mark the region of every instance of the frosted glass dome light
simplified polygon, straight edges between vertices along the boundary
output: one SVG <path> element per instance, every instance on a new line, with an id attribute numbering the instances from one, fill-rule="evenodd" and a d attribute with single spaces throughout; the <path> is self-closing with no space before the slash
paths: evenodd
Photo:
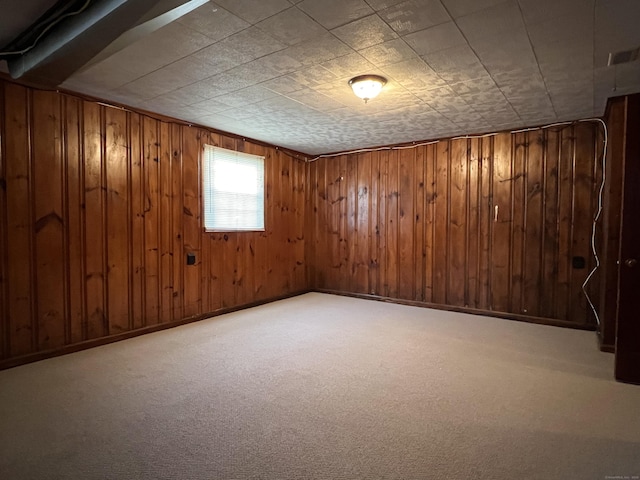
<path id="1" fill-rule="evenodd" d="M 387 81 L 385 78 L 377 75 L 363 75 L 352 78 L 348 83 L 352 88 L 355 95 L 362 99 L 367 103 L 369 99 L 375 98 L 380 92 Z"/>

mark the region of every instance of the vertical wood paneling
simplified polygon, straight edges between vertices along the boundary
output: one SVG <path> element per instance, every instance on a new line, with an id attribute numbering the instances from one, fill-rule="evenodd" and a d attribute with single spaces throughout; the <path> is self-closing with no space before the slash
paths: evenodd
<path id="1" fill-rule="evenodd" d="M 282 211 L 282 198 L 276 196 L 275 192 L 279 191 L 281 184 L 281 158 L 276 152 L 272 152 L 265 161 L 268 166 L 265 173 L 265 186 L 268 190 L 269 206 L 267 213 L 266 225 L 268 236 L 268 243 L 267 248 L 269 253 L 274 260 L 274 264 L 270 268 L 269 277 L 278 280 L 273 282 L 269 282 L 266 286 L 267 295 L 271 296 L 272 293 L 279 289 L 284 281 L 281 275 L 281 268 L 280 261 L 281 251 L 278 247 L 282 237 L 282 230 L 280 220 L 280 215 Z M 326 212 L 326 207 L 322 209 Z M 326 195 L 323 200 L 326 201 Z"/>
<path id="2" fill-rule="evenodd" d="M 425 251 L 424 282 L 424 301 L 434 303 L 434 299 L 433 282 L 434 278 L 433 269 L 436 254 L 434 246 L 435 232 L 435 209 L 437 196 L 436 173 L 436 146 L 433 144 L 426 146 L 425 173 L 425 204 L 426 209 L 425 216 L 425 229 L 424 233 Z"/>
<path id="3" fill-rule="evenodd" d="M 107 244 L 107 290 L 108 294 L 107 298 L 109 330 L 110 335 L 129 330 L 129 306 L 130 302 L 129 293 L 129 233 L 130 223 L 128 207 L 130 200 L 128 196 L 129 171 L 127 127 L 127 113 L 119 109 L 105 108 L 105 161 L 107 200 L 106 205 L 107 218 L 106 222 Z"/>
<path id="4" fill-rule="evenodd" d="M 478 308 L 479 304 L 480 256 L 480 215 L 482 202 L 481 197 L 480 180 L 481 182 L 480 169 L 481 164 L 479 146 L 479 139 L 469 139 L 467 145 L 468 162 L 467 167 L 468 182 L 467 183 L 467 198 L 468 228 L 466 229 L 467 255 L 466 273 L 467 283 L 467 292 L 466 305 L 472 308 Z"/>
<path id="5" fill-rule="evenodd" d="M 82 233 L 84 229 L 83 217 L 84 167 L 82 156 L 81 141 L 80 100 L 70 97 L 64 97 L 64 117 L 65 171 L 63 175 L 66 179 L 65 235 L 66 291 L 68 307 L 66 320 L 69 324 L 67 343 L 76 343 L 86 339 L 84 301 L 84 246 L 82 240 Z"/>
<path id="6" fill-rule="evenodd" d="M 545 149 L 543 153 L 544 161 L 544 196 L 542 220 L 544 227 L 544 233 L 542 241 L 542 273 L 543 283 L 540 298 L 540 316 L 554 318 L 556 314 L 555 307 L 555 301 L 557 293 L 556 287 L 558 280 L 558 259 L 557 254 L 558 238 L 557 227 L 558 223 L 559 157 L 560 142 L 559 135 L 556 130 L 549 129 L 544 132 Z"/>
<path id="7" fill-rule="evenodd" d="M 12 358 L 146 326 L 173 321 L 288 293 L 308 286 L 550 318 L 581 324 L 592 321 L 580 289 L 588 270 L 572 269 L 571 258 L 582 255 L 590 265 L 590 233 L 598 176 L 599 134 L 594 124 L 440 142 L 416 148 L 323 158 L 307 165 L 278 150 L 209 131 L 163 121 L 52 92 L 40 92 L 3 81 L 2 109 L 1 210 L 3 260 L 0 279 L 3 319 L 0 358 Z M 202 226 L 200 160 L 204 143 L 265 155 L 266 232 L 204 233 Z M 186 266 L 186 252 L 196 253 L 196 266 Z M 499 205 L 498 222 L 494 221 L 495 205 Z"/>
<path id="8" fill-rule="evenodd" d="M 4 103 L 5 109 L 4 113 L 6 136 L 3 140 L 3 147 L 7 160 L 5 164 L 7 240 L 6 244 L 7 252 L 7 317 L 9 341 L 8 357 L 24 355 L 36 351 L 33 289 L 34 281 L 33 232 L 31 192 L 30 131 L 30 94 L 26 88 L 10 84 L 5 87 Z M 10 261 L 21 258 L 20 262 Z"/>
<path id="9" fill-rule="evenodd" d="M 33 130 L 39 134 L 32 135 L 32 181 L 34 205 L 36 280 L 38 350 L 46 350 L 61 347 L 65 342 L 64 267 L 63 190 L 61 97 L 52 92 L 33 92 Z"/>
<path id="10" fill-rule="evenodd" d="M 355 290 L 361 293 L 370 293 L 369 278 L 369 266 L 371 261 L 370 250 L 370 234 L 369 230 L 370 216 L 370 190 L 371 180 L 369 159 L 362 155 L 357 155 L 356 160 L 356 220 L 355 256 L 354 269 Z"/>
<path id="11" fill-rule="evenodd" d="M 378 248 L 378 259 L 379 263 L 378 270 L 378 295 L 388 296 L 388 280 L 387 231 L 388 186 L 388 175 L 389 151 L 383 151 L 378 153 L 379 177 L 379 193 L 377 225 L 377 232 L 378 238 L 377 242 Z M 344 261 L 348 266 L 348 258 L 346 255 Z M 348 226 L 345 221 L 345 228 L 348 232 Z M 347 265 L 344 269 L 348 269 Z"/>
<path id="12" fill-rule="evenodd" d="M 387 191 L 386 212 L 386 270 L 387 274 L 386 279 L 386 296 L 394 298 L 398 298 L 398 290 L 399 268 L 398 262 L 399 256 L 398 252 L 399 242 L 398 216 L 399 190 L 398 180 L 399 176 L 399 151 L 393 151 L 388 153 L 387 174 L 387 183 L 386 187 Z"/>
<path id="13" fill-rule="evenodd" d="M 415 163 L 415 150 L 411 149 L 398 151 L 399 162 L 398 185 L 399 190 L 398 199 L 398 234 L 403 240 L 398 247 L 398 260 L 399 272 L 398 297 L 404 299 L 414 299 L 415 289 L 415 237 L 414 233 L 416 226 L 414 219 L 415 201 L 414 192 L 415 192 L 413 176 L 416 170 Z M 364 184 L 360 187 L 365 191 L 368 185 Z"/>
<path id="14" fill-rule="evenodd" d="M 414 233 L 414 255 L 413 270 L 415 282 L 412 294 L 412 298 L 419 301 L 424 301 L 425 291 L 425 277 L 424 273 L 426 260 L 425 237 L 425 211 L 426 206 L 425 195 L 425 176 L 426 148 L 422 147 L 416 150 L 415 163 L 415 178 L 412 178 L 415 188 L 413 201 L 415 206 L 414 218 L 415 222 Z"/>
<path id="15" fill-rule="evenodd" d="M 102 107 L 92 103 L 85 103 L 83 115 L 84 133 L 83 143 L 84 159 L 84 197 L 85 201 L 83 243 L 85 251 L 85 289 L 86 335 L 88 339 L 98 338 L 106 335 L 105 288 L 106 276 L 103 260 L 105 228 L 103 220 L 104 212 L 103 167 L 103 143 L 101 115 Z"/>
<path id="16" fill-rule="evenodd" d="M 491 291 L 491 310 L 510 312 L 511 285 L 510 270 L 511 265 L 512 231 L 512 208 L 511 204 L 512 200 L 512 143 L 511 135 L 505 134 L 500 134 L 495 137 L 494 143 L 493 166 L 493 190 L 492 235 L 490 293 Z"/>
<path id="17" fill-rule="evenodd" d="M 450 189 L 449 176 L 450 150 L 451 144 L 447 142 L 439 142 L 436 146 L 435 156 L 433 160 L 435 164 L 434 181 L 434 217 L 433 240 L 433 288 L 432 303 L 447 304 L 447 266 L 450 259 L 448 235 L 450 231 L 449 214 L 449 197 Z"/>
<path id="18" fill-rule="evenodd" d="M 449 181 L 448 204 L 449 210 L 448 215 L 449 219 L 448 240 L 448 250 L 447 293 L 446 297 L 449 304 L 457 306 L 465 306 L 467 294 L 465 287 L 469 283 L 466 269 L 467 261 L 466 234 L 468 222 L 467 213 L 467 186 L 468 182 L 467 171 L 468 162 L 467 151 L 467 139 L 459 139 L 451 142 L 451 152 L 449 158 Z"/>
<path id="19" fill-rule="evenodd" d="M 183 251 L 174 253 L 181 257 L 184 267 L 184 316 L 189 317 L 202 313 L 200 293 L 200 284 L 201 252 L 200 243 L 202 226 L 200 215 L 199 187 L 200 183 L 198 166 L 200 147 L 199 131 L 191 126 L 183 129 L 183 150 L 182 154 L 183 160 L 183 176 L 182 180 L 183 190 L 183 196 L 182 200 L 183 208 L 182 214 L 184 243 Z M 196 265 L 186 265 L 186 253 L 193 253 L 196 257 Z"/>
<path id="20" fill-rule="evenodd" d="M 524 313 L 534 316 L 541 316 L 540 309 L 541 291 L 542 285 L 546 280 L 542 276 L 543 235 L 544 189 L 544 154 L 543 135 L 541 131 L 527 133 L 528 139 L 526 190 L 526 215 L 525 219 L 526 227 L 524 239 L 524 280 L 523 287 L 524 291 L 522 308 Z"/>
<path id="21" fill-rule="evenodd" d="M 2 81 L 0 85 L 0 223 L 3 229 L 0 238 L 0 362 L 37 353 L 163 323 L 175 322 L 210 312 L 292 293 L 306 288 L 305 263 L 306 164 L 272 147 L 259 146 L 244 140 L 111 107 L 54 92 L 42 92 Z M 206 233 L 202 226 L 200 159 L 205 142 L 265 156 L 267 228 L 265 232 Z M 196 253 L 196 266 L 186 266 L 186 253 Z"/>
<path id="22" fill-rule="evenodd" d="M 141 130 L 142 116 L 132 113 L 130 119 L 130 154 L 131 160 L 130 205 L 132 223 L 131 228 L 131 254 L 132 262 L 130 268 L 131 272 L 132 290 L 131 309 L 132 313 L 131 328 L 136 329 L 143 327 L 145 323 L 145 267 L 144 230 L 145 226 L 144 199 L 144 179 L 142 167 L 142 155 Z"/>
<path id="23" fill-rule="evenodd" d="M 143 173 L 145 180 L 144 194 L 145 198 L 145 288 L 146 308 L 145 317 L 147 326 L 160 323 L 161 297 L 160 270 L 159 254 L 160 246 L 160 170 L 159 166 L 160 158 L 158 132 L 159 121 L 145 117 L 143 121 Z"/>
<path id="24" fill-rule="evenodd" d="M 173 219 L 172 210 L 173 193 L 172 188 L 172 162 L 173 158 L 171 146 L 170 126 L 164 123 L 160 123 L 158 131 L 158 148 L 157 152 L 159 185 L 158 199 L 159 237 L 159 248 L 158 252 L 159 260 L 159 276 L 158 281 L 159 285 L 160 305 L 158 314 L 160 323 L 165 323 L 171 321 L 173 317 L 173 295 L 174 291 L 173 264 L 174 246 L 171 228 L 173 222 L 164 219 Z"/>
<path id="25" fill-rule="evenodd" d="M 560 149 L 557 208 L 558 212 L 557 234 L 558 238 L 557 254 L 558 282 L 556 286 L 555 313 L 555 318 L 567 318 L 570 310 L 569 302 L 571 297 L 571 280 L 573 273 L 571 266 L 571 254 L 570 249 L 575 210 L 575 197 L 574 193 L 575 177 L 575 145 L 573 141 L 573 127 L 565 127 L 560 132 Z M 584 212 L 585 215 L 590 215 L 590 212 Z"/>
<path id="26" fill-rule="evenodd" d="M 320 159 L 310 164 L 309 204 L 314 206 L 313 220 L 308 223 L 312 236 L 317 239 L 309 268 L 320 281 L 315 287 L 354 293 L 373 293 L 386 297 L 538 317 L 584 325 L 587 318 L 585 301 L 580 288 L 588 270 L 573 269 L 572 256 L 585 256 L 589 262 L 591 220 L 593 216 L 597 153 L 594 149 L 597 124 L 584 123 L 579 126 L 443 141 L 413 149 L 390 150 Z M 335 183 L 343 171 L 345 179 L 341 191 Z"/>
<path id="27" fill-rule="evenodd" d="M 171 125 L 169 135 L 167 148 L 171 159 L 170 175 L 171 181 L 170 209 L 171 213 L 168 220 L 170 227 L 172 243 L 171 250 L 172 268 L 170 273 L 172 298 L 173 320 L 184 318 L 184 270 L 186 261 L 183 250 L 183 208 L 182 204 L 183 194 L 183 168 L 182 145 L 182 129 L 175 125 Z"/>
<path id="28" fill-rule="evenodd" d="M 512 192 L 511 216 L 512 220 L 511 235 L 511 249 L 510 268 L 511 288 L 510 311 L 517 313 L 524 313 L 523 308 L 523 285 L 524 273 L 523 268 L 524 254 L 526 247 L 525 242 L 526 220 L 528 206 L 526 194 L 527 164 L 528 145 L 526 132 L 513 134 L 513 167 L 511 184 Z"/>
<path id="29" fill-rule="evenodd" d="M 481 177 L 480 186 L 480 220 L 478 234 L 480 243 L 479 252 L 479 256 L 478 307 L 482 309 L 491 310 L 491 258 L 493 247 L 493 226 L 495 212 L 493 198 L 493 157 L 494 137 L 486 137 L 479 139 L 479 152 L 481 163 L 480 173 Z"/>
<path id="30" fill-rule="evenodd" d="M 595 150 L 595 131 L 588 125 L 582 123 L 574 127 L 574 137 L 584 139 L 584 142 L 575 142 L 574 187 L 574 194 L 570 252 L 571 257 L 582 257 L 585 261 L 585 268 L 579 269 L 572 269 L 570 292 L 569 311 L 568 316 L 571 321 L 585 324 L 596 321 L 587 305 L 582 286 L 588 274 L 593 267 L 594 260 L 591 251 L 591 243 L 592 223 L 596 206 L 594 201 L 596 194 L 598 176 L 594 169 L 594 164 L 598 154 Z M 593 301 L 598 302 L 597 297 L 593 297 Z M 575 212 L 586 212 L 580 215 Z"/>

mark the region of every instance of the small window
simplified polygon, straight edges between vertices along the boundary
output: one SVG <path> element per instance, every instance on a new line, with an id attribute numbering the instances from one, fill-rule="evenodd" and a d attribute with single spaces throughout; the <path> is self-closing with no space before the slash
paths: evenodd
<path id="1" fill-rule="evenodd" d="M 264 231 L 264 157 L 244 153 L 217 147 L 205 144 L 203 165 L 204 226 L 206 231 Z"/>

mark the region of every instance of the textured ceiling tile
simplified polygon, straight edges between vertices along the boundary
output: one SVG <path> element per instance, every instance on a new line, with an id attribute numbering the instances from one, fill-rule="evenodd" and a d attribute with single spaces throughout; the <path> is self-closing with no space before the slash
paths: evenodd
<path id="1" fill-rule="evenodd" d="M 181 60 L 142 77 L 119 88 L 117 92 L 137 93 L 143 99 L 147 99 L 167 93 L 179 88 L 209 77 L 216 73 L 215 67 L 189 57 L 187 57 Z"/>
<path id="2" fill-rule="evenodd" d="M 499 93 L 499 90 L 493 79 L 488 75 L 473 80 L 448 85 L 454 93 L 458 95 L 473 94 L 478 93 L 498 91 Z"/>
<path id="3" fill-rule="evenodd" d="M 263 82 L 280 76 L 282 73 L 275 68 L 271 68 L 265 64 L 263 59 L 258 59 L 230 70 L 227 73 L 232 76 L 243 82 L 247 82 L 246 86 Z"/>
<path id="4" fill-rule="evenodd" d="M 332 30 L 333 34 L 354 49 L 358 50 L 362 49 L 397 38 L 397 36 L 389 26 L 376 15 L 371 15 Z"/>
<path id="5" fill-rule="evenodd" d="M 350 108 L 358 108 L 362 106 L 364 102 L 353 94 L 352 90 L 346 81 L 341 80 L 314 87 L 314 90 L 342 104 Z"/>
<path id="6" fill-rule="evenodd" d="M 266 19 L 257 24 L 258 27 L 275 38 L 288 45 L 294 45 L 304 41 L 324 34 L 326 30 L 316 22 L 294 6 L 284 11 Z"/>
<path id="7" fill-rule="evenodd" d="M 318 64 L 330 60 L 334 58 L 353 53 L 353 50 L 329 32 L 326 32 L 322 35 L 294 46 L 290 47 L 287 52 L 289 56 L 300 59 L 301 63 L 306 66 Z"/>
<path id="8" fill-rule="evenodd" d="M 260 65 L 264 66 L 267 68 L 277 71 L 281 76 L 299 69 L 303 66 L 302 61 L 291 54 L 290 49 L 286 49 L 266 56 L 259 59 Z"/>
<path id="9" fill-rule="evenodd" d="M 190 96 L 207 99 L 211 98 L 232 90 L 232 82 L 227 80 L 232 80 L 227 73 L 222 73 L 178 89 L 174 92 L 187 98 Z M 247 84 L 236 86 L 236 89 L 244 88 L 251 85 Z"/>
<path id="10" fill-rule="evenodd" d="M 237 52 L 241 52 L 254 59 L 286 48 L 285 44 L 281 43 L 263 31 L 256 27 L 251 27 L 228 37 L 215 46 L 228 47 Z"/>
<path id="11" fill-rule="evenodd" d="M 248 52 L 239 51 L 234 49 L 230 46 L 219 42 L 196 52 L 189 57 L 191 58 L 205 62 L 217 68 L 219 73 L 252 60 L 253 56 Z"/>
<path id="12" fill-rule="evenodd" d="M 81 89 L 85 86 L 89 86 L 93 89 L 102 90 L 111 90 L 126 84 L 155 69 L 153 66 L 137 64 L 135 68 L 129 68 L 128 64 L 124 64 L 121 68 L 117 68 L 118 63 L 110 57 L 104 61 L 94 65 L 87 69 L 74 74 L 62 84 L 63 87 L 75 90 Z"/>
<path id="13" fill-rule="evenodd" d="M 423 55 L 446 49 L 467 44 L 467 42 L 454 22 L 448 22 L 423 30 L 407 35 L 403 38 L 419 55 Z"/>
<path id="14" fill-rule="evenodd" d="M 504 0 L 442 0 L 442 2 L 452 16 L 456 18 L 476 12 L 493 6 L 500 3 L 504 2 Z"/>
<path id="15" fill-rule="evenodd" d="M 425 29 L 451 20 L 449 15 L 442 5 L 439 0 L 411 0 L 392 6 L 378 13 L 396 32 L 403 35 Z"/>
<path id="16" fill-rule="evenodd" d="M 491 102 L 498 104 L 504 101 L 505 97 L 499 89 L 495 88 L 496 89 L 490 89 L 479 91 L 470 91 L 467 93 L 461 93 L 460 96 L 467 104 L 474 106 L 477 104 L 481 104 Z"/>
<path id="17" fill-rule="evenodd" d="M 176 89 L 157 98 L 162 102 L 166 104 L 173 103 L 186 106 L 203 101 L 206 99 L 200 96 L 183 91 L 183 89 Z"/>
<path id="18" fill-rule="evenodd" d="M 382 144 L 546 124 L 559 120 L 602 115 L 607 96 L 640 92 L 640 62 L 605 68 L 608 52 L 640 46 L 640 0 L 596 0 L 596 34 L 593 30 L 593 0 L 519 0 L 528 32 L 512 1 L 476 0 L 441 0 L 471 39 L 468 46 L 447 15 L 443 22 L 431 15 L 439 10 L 437 1 L 362 0 L 374 10 L 379 11 L 402 33 L 401 37 L 376 15 L 369 15 L 333 29 L 335 36 L 294 5 L 298 4 L 322 22 L 350 21 L 340 12 L 363 4 L 357 0 L 338 3 L 334 0 L 323 2 L 228 0 L 225 7 L 264 19 L 260 30 L 251 27 L 250 23 L 212 2 L 79 73 L 64 83 L 66 88 L 103 98 L 307 152 L 325 152 Z M 380 96 L 366 104 L 352 93 L 347 79 L 363 73 L 380 73 L 389 79 Z M 273 8 L 275 13 L 263 18 L 263 9 Z M 290 24 L 288 17 L 299 16 L 303 21 Z M 410 30 L 427 21 L 420 31 Z"/>
<path id="19" fill-rule="evenodd" d="M 513 100 L 509 101 L 514 109 L 524 121 L 528 117 L 539 117 L 551 115 L 555 115 L 555 111 L 550 99 L 546 98 L 545 99 L 541 99 L 535 103 L 528 101 L 517 102 Z"/>
<path id="20" fill-rule="evenodd" d="M 290 74 L 272 79 L 262 83 L 260 85 L 276 93 L 281 94 L 285 94 L 293 92 L 301 89 L 305 86 L 301 84 Z"/>
<path id="21" fill-rule="evenodd" d="M 473 104 L 473 107 L 476 112 L 484 116 L 490 116 L 492 113 L 500 115 L 506 114 L 515 115 L 515 111 L 512 106 L 510 102 L 505 99 L 498 102 L 480 103 Z"/>
<path id="22" fill-rule="evenodd" d="M 338 78 L 343 78 L 348 79 L 356 75 L 376 73 L 372 64 L 358 53 L 352 53 L 321 64 L 323 67 L 331 72 Z"/>
<path id="23" fill-rule="evenodd" d="M 323 26 L 328 29 L 332 29 L 363 17 L 370 15 L 374 13 L 370 6 L 363 0 L 326 0 L 322 1 L 314 0 L 305 0 L 297 5 L 298 7 Z"/>
<path id="24" fill-rule="evenodd" d="M 527 27 L 532 44 L 535 46 L 567 41 L 577 37 L 584 43 L 593 43 L 593 10 L 580 10 L 571 15 L 563 17 L 553 17 L 541 22 L 531 25 Z"/>
<path id="25" fill-rule="evenodd" d="M 252 118 L 256 115 L 249 106 L 243 106 L 239 108 L 232 108 L 224 111 L 224 116 L 235 120 L 244 120 L 250 123 Z"/>
<path id="26" fill-rule="evenodd" d="M 491 75 L 495 82 L 500 87 L 521 84 L 526 84 L 533 79 L 543 82 L 537 65 L 535 68 L 525 69 L 519 69 L 508 71 L 499 71 L 491 72 Z"/>
<path id="27" fill-rule="evenodd" d="M 520 81 L 509 84 L 505 84 L 499 88 L 507 98 L 518 98 L 525 97 L 529 98 L 533 97 L 535 98 L 548 95 L 545 85 L 541 77 L 538 75 L 527 78 L 527 81 Z"/>
<path id="28" fill-rule="evenodd" d="M 198 102 L 188 107 L 195 115 L 209 115 L 209 114 L 222 112 L 231 108 L 231 106 L 224 103 L 216 99 L 210 99 Z"/>
<path id="29" fill-rule="evenodd" d="M 326 84 L 330 82 L 334 82 L 338 78 L 331 72 L 320 65 L 316 65 L 311 67 L 296 71 L 288 75 L 287 77 L 293 80 L 300 86 L 308 88 L 314 88 Z M 298 90 L 301 88 L 297 88 L 294 90 Z"/>
<path id="30" fill-rule="evenodd" d="M 499 37 L 489 37 L 478 40 L 472 44 L 472 48 L 476 53 L 480 60 L 490 73 L 497 72 L 520 70 L 529 70 L 537 68 L 537 60 L 528 38 L 526 32 L 518 30 L 510 34 L 508 43 Z"/>
<path id="31" fill-rule="evenodd" d="M 448 84 L 438 74 L 421 59 L 413 59 L 406 61 L 386 66 L 382 69 L 386 75 L 393 78 L 407 89 L 414 92 L 417 91 L 428 90 L 445 86 Z"/>
<path id="32" fill-rule="evenodd" d="M 379 11 L 385 9 L 403 2 L 407 0 L 366 0 L 367 2 L 374 10 Z"/>
<path id="33" fill-rule="evenodd" d="M 272 16 L 292 6 L 287 0 L 261 0 L 258 2 L 250 0 L 216 0 L 216 3 L 249 23 L 254 24 L 264 19 Z"/>
<path id="34" fill-rule="evenodd" d="M 303 89 L 286 95 L 287 97 L 314 109 L 321 111 L 328 111 L 344 107 L 344 105 L 320 93 L 310 89 Z"/>
<path id="35" fill-rule="evenodd" d="M 462 46 L 436 52 L 423 56 L 425 60 L 433 70 L 449 83 L 457 83 L 483 77 L 487 75 L 487 71 L 475 54 L 468 46 Z"/>
<path id="36" fill-rule="evenodd" d="M 504 40 L 509 39 L 509 34 L 515 30 L 524 30 L 524 25 L 520 10 L 515 0 L 511 0 L 480 11 L 457 19 L 456 22 L 467 39 L 471 44 L 485 37 L 500 37 Z"/>
<path id="37" fill-rule="evenodd" d="M 213 3 L 209 2 L 178 19 L 175 23 L 180 24 L 205 35 L 213 41 L 217 41 L 244 29 L 250 24 L 224 9 L 219 7 Z"/>
<path id="38" fill-rule="evenodd" d="M 593 19 L 593 10 L 595 0 L 519 0 L 519 4 L 522 11 L 525 22 L 530 25 L 555 18 L 581 14 L 581 12 L 589 12 Z"/>
<path id="39" fill-rule="evenodd" d="M 380 67 L 391 64 L 395 64 L 404 61 L 414 59 L 419 59 L 415 52 L 401 39 L 395 39 L 358 51 L 362 56 L 376 66 Z"/>
<path id="40" fill-rule="evenodd" d="M 140 71 L 145 70 L 141 73 L 149 73 L 206 47 L 213 43 L 210 38 L 175 21 L 154 32 L 150 35 L 109 57 L 104 61 L 121 65 L 126 65 L 131 69 Z"/>
<path id="41" fill-rule="evenodd" d="M 638 30 L 638 18 L 640 18 L 640 3 L 636 0 L 598 0 L 595 7 L 596 31 L 611 34 L 618 32 L 622 32 L 636 36 L 639 34 Z"/>
<path id="42" fill-rule="evenodd" d="M 233 107 L 239 107 L 263 101 L 277 95 L 276 93 L 259 85 L 256 85 L 222 95 L 219 97 L 214 97 L 214 99 Z"/>

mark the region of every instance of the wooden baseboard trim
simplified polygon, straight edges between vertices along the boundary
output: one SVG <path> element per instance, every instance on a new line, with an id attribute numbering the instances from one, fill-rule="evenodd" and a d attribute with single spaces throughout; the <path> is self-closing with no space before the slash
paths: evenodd
<path id="1" fill-rule="evenodd" d="M 7 369 L 30 363 L 87 349 L 120 341 L 150 333 L 164 330 L 233 312 L 301 295 L 310 292 L 310 290 L 304 290 L 298 291 L 262 300 L 251 302 L 243 305 L 218 309 L 218 310 L 204 314 L 194 316 L 169 323 L 154 325 L 105 337 L 85 341 L 55 349 L 33 353 L 0 361 L 0 370 Z"/>
<path id="2" fill-rule="evenodd" d="M 600 344 L 599 347 L 600 351 L 607 353 L 615 353 L 615 345 L 604 344 Z"/>
<path id="3" fill-rule="evenodd" d="M 562 320 L 508 313 L 478 309 L 466 307 L 462 307 L 430 303 L 426 302 L 393 298 L 376 295 L 347 292 L 325 289 L 314 289 L 315 292 L 380 301 L 390 303 L 428 308 L 447 311 L 487 316 L 538 324 L 591 331 L 595 331 L 595 326 L 587 324 L 578 324 Z"/>
<path id="4" fill-rule="evenodd" d="M 584 330 L 596 330 L 593 325 L 577 324 L 560 320 L 499 312 L 463 307 L 451 306 L 411 300 L 407 300 L 368 294 L 338 291 L 329 289 L 305 289 L 298 291 L 249 303 L 239 306 L 229 307 L 164 324 L 154 325 L 105 337 L 85 341 L 55 349 L 33 353 L 0 361 L 0 370 L 11 368 L 30 363 L 120 341 L 146 334 L 171 328 L 261 305 L 311 292 L 315 292 L 384 302 L 440 310 L 481 315 L 552 326 Z M 600 345 L 600 350 L 613 353 L 615 347 L 607 345 Z"/>

